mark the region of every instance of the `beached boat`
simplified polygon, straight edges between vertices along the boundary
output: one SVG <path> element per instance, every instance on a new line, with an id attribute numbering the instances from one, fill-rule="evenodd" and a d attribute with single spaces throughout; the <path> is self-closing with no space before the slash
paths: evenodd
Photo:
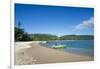
<path id="1" fill-rule="evenodd" d="M 52 48 L 57 49 L 65 48 L 67 46 L 63 45 L 55 45 L 53 46 L 52 47 Z"/>

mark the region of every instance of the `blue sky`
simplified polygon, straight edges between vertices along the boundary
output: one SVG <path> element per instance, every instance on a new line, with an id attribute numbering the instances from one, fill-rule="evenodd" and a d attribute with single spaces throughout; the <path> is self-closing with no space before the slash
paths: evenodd
<path id="1" fill-rule="evenodd" d="M 34 35 L 34 33 L 49 34 L 57 35 L 59 36 L 72 34 L 83 35 L 93 35 L 94 33 L 94 29 L 93 31 L 94 25 L 94 9 L 92 8 L 73 7 L 55 6 L 42 5 L 26 4 L 15 4 L 15 26 L 17 26 L 19 21 L 21 22 L 21 27 L 25 29 L 25 31 L 29 33 L 33 33 Z"/>

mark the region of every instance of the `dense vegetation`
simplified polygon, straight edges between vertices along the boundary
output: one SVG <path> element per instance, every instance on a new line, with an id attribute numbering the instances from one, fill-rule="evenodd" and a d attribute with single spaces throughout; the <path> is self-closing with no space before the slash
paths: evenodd
<path id="1" fill-rule="evenodd" d="M 60 39 L 61 40 L 93 40 L 94 38 L 94 36 L 92 35 L 63 35 L 65 36 L 61 36 Z"/>
<path id="2" fill-rule="evenodd" d="M 24 29 L 19 28 L 15 27 L 15 41 L 31 41 L 32 39 L 28 33 L 24 31 Z"/>
<path id="3" fill-rule="evenodd" d="M 54 40 L 93 40 L 94 38 L 94 36 L 92 35 L 67 35 L 61 36 L 59 37 L 55 35 L 45 34 L 28 34 L 27 31 L 26 33 L 24 29 L 20 28 L 20 24 L 21 25 L 19 21 L 18 27 L 15 27 L 15 41 L 47 41 L 51 40 L 49 41 Z"/>
<path id="4" fill-rule="evenodd" d="M 56 35 L 44 34 L 31 34 L 31 38 L 32 37 L 34 41 L 45 41 L 54 40 L 58 40 L 58 37 Z"/>

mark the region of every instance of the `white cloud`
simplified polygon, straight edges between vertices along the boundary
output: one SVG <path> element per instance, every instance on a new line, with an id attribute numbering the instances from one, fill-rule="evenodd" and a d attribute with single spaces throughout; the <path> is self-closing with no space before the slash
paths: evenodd
<path id="1" fill-rule="evenodd" d="M 81 23 L 77 25 L 76 25 L 74 29 L 76 30 L 80 30 L 89 28 L 93 28 L 94 26 L 94 17 L 91 17 L 90 19 L 83 21 L 81 22 L 83 23 Z"/>

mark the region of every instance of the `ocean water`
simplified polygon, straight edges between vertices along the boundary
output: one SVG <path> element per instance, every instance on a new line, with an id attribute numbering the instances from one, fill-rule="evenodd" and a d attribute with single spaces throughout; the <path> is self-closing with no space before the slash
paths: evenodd
<path id="1" fill-rule="evenodd" d="M 54 41 L 48 42 L 46 43 L 48 47 L 52 48 L 53 45 L 64 45 L 67 46 L 63 49 L 60 50 L 63 51 L 77 54 L 91 57 L 94 57 L 94 41 L 92 40 L 65 40 L 63 41 Z"/>

